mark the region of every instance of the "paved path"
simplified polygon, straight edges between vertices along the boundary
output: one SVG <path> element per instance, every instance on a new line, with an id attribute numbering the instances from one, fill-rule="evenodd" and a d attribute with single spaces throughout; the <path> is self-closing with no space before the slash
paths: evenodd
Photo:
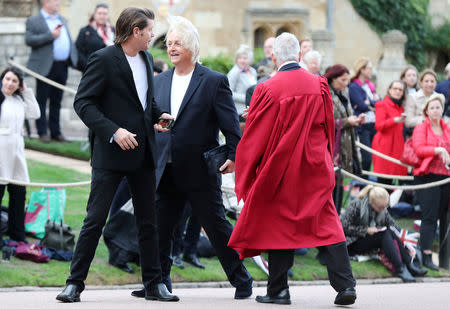
<path id="1" fill-rule="evenodd" d="M 60 167 L 74 170 L 78 172 L 89 174 L 91 173 L 91 167 L 88 161 L 79 160 L 60 156 L 46 153 L 33 150 L 29 149 L 25 149 L 25 155 L 27 159 L 29 159 L 48 164 Z"/>
<path id="2" fill-rule="evenodd" d="M 254 289 L 254 295 L 251 299 L 239 300 L 233 300 L 234 289 L 228 288 L 176 289 L 176 293 L 182 300 L 177 303 L 165 303 L 134 298 L 130 296 L 131 290 L 124 289 L 120 290 L 86 290 L 81 297 L 82 302 L 73 304 L 61 304 L 54 299 L 59 291 L 6 292 L 0 292 L 0 309 L 12 309 L 31 308 L 36 309 L 67 308 L 73 309 L 78 308 L 91 308 L 95 309 L 108 308 L 137 308 L 212 308 L 216 309 L 227 308 L 243 308 L 247 309 L 256 308 L 262 309 L 271 308 L 281 308 L 277 305 L 257 304 L 254 299 L 255 295 L 265 294 L 265 288 L 260 287 Z M 382 308 L 409 309 L 440 308 L 447 309 L 450 305 L 450 282 L 440 283 L 393 284 L 373 285 L 361 285 L 357 287 L 358 298 L 356 304 L 351 308 L 375 309 Z M 289 308 L 333 308 L 335 292 L 328 284 L 319 286 L 296 286 L 290 288 L 293 304 Z"/>

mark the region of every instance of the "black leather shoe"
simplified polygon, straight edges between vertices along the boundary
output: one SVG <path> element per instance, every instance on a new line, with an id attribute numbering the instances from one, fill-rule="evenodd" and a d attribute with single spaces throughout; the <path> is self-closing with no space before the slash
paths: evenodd
<path id="1" fill-rule="evenodd" d="M 65 143 L 65 142 L 69 142 L 63 135 L 59 135 L 55 137 L 50 138 L 53 140 L 53 141 Z"/>
<path id="2" fill-rule="evenodd" d="M 187 255 L 184 255 L 182 260 L 198 268 L 202 269 L 206 268 L 205 267 L 199 260 L 196 254 L 191 254 Z"/>
<path id="3" fill-rule="evenodd" d="M 181 255 L 177 255 L 174 257 L 173 264 L 173 265 L 179 267 L 180 269 L 184 269 L 185 267 L 183 261 L 181 257 Z"/>
<path id="4" fill-rule="evenodd" d="M 151 300 L 168 301 L 175 302 L 179 301 L 179 297 L 170 293 L 167 289 L 166 285 L 164 283 L 160 283 L 155 286 L 145 291 L 145 299 L 147 300 Z"/>
<path id="5" fill-rule="evenodd" d="M 291 304 L 289 289 L 284 289 L 276 295 L 271 297 L 272 296 L 267 295 L 263 296 L 256 296 L 256 301 L 260 303 L 266 303 L 283 304 L 287 305 Z"/>
<path id="6" fill-rule="evenodd" d="M 334 304 L 339 305 L 350 305 L 354 303 L 357 297 L 356 292 L 356 291 L 353 287 L 351 288 L 347 288 L 344 290 L 339 292 L 336 297 L 334 303 Z"/>
<path id="7" fill-rule="evenodd" d="M 431 254 L 427 254 L 423 253 L 423 265 L 428 268 L 432 270 L 439 271 L 439 267 L 434 264 L 432 260 L 432 256 Z"/>
<path id="8" fill-rule="evenodd" d="M 56 299 L 62 302 L 68 303 L 79 302 L 80 302 L 80 293 L 76 284 L 67 284 L 63 291 L 59 294 L 57 295 Z"/>
<path id="9" fill-rule="evenodd" d="M 131 294 L 133 296 L 139 298 L 144 298 L 145 296 L 145 288 L 142 289 L 138 290 L 136 290 L 132 291 Z"/>
<path id="10" fill-rule="evenodd" d="M 416 282 L 416 280 L 411 274 L 405 266 L 401 266 L 403 267 L 398 271 L 396 272 L 396 276 L 402 279 L 403 282 L 407 283 Z"/>
<path id="11" fill-rule="evenodd" d="M 249 298 L 252 294 L 252 287 L 253 279 L 251 279 L 248 283 L 238 286 L 235 291 L 234 299 L 244 299 Z"/>
<path id="12" fill-rule="evenodd" d="M 132 267 L 127 263 L 123 264 L 115 264 L 109 263 L 113 266 L 118 268 L 123 271 L 127 273 L 131 273 L 130 274 L 134 273 L 134 271 Z"/>
<path id="13" fill-rule="evenodd" d="M 409 263 L 407 266 L 408 269 L 410 273 L 414 276 L 423 276 L 427 274 L 428 270 L 426 269 L 421 268 L 417 266 L 413 263 Z"/>

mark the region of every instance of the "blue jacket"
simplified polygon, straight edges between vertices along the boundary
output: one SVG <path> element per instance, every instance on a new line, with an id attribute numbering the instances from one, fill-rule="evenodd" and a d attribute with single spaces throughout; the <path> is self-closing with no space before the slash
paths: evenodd
<path id="1" fill-rule="evenodd" d="M 354 111 L 354 114 L 357 116 L 362 113 L 369 111 L 369 107 L 364 101 L 368 98 L 367 94 L 361 86 L 354 82 L 352 82 L 349 86 L 349 94 L 351 105 Z M 369 98 L 370 102 L 370 106 L 375 107 L 376 100 L 370 100 Z"/>

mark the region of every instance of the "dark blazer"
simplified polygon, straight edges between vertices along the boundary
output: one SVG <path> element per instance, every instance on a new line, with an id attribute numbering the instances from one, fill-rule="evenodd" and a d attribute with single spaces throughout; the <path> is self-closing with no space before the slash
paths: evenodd
<path id="1" fill-rule="evenodd" d="M 51 69 L 53 62 L 53 43 L 54 39 L 42 14 L 39 11 L 37 14 L 28 18 L 26 22 L 26 28 L 25 39 L 26 45 L 31 47 L 31 53 L 26 67 L 44 76 L 47 76 Z M 72 43 L 69 60 L 72 66 L 76 65 L 78 61 L 78 55 L 75 47 Z M 66 20 L 60 15 L 58 15 L 67 30 L 71 42 L 72 42 Z"/>
<path id="2" fill-rule="evenodd" d="M 156 134 L 157 150 L 156 184 L 158 185 L 168 160 L 170 151 L 177 186 L 189 190 L 198 190 L 205 189 L 213 183 L 218 185 L 220 181 L 219 175 L 209 176 L 207 168 L 203 158 L 203 153 L 219 145 L 219 129 L 224 134 L 229 151 L 229 159 L 234 160 L 236 148 L 240 138 L 240 132 L 237 112 L 233 100 L 227 77 L 220 73 L 211 70 L 197 63 L 177 116 L 172 129 L 168 132 Z M 172 79 L 174 68 L 155 77 L 155 98 L 157 103 L 162 110 L 170 110 L 170 99 Z"/>
<path id="3" fill-rule="evenodd" d="M 148 80 L 147 105 L 145 112 L 142 108 L 134 82 L 132 72 L 124 53 L 120 45 L 113 45 L 100 50 L 92 54 L 82 78 L 74 102 L 74 109 L 81 119 L 91 131 L 92 158 L 91 163 L 94 168 L 126 171 L 138 169 L 144 165 L 146 160 L 154 163 L 154 153 L 155 145 L 153 124 L 157 122 L 162 112 L 154 102 L 153 77 L 153 58 L 148 52 L 140 52 L 146 61 Z M 136 139 L 139 145 L 133 150 L 123 150 L 113 141 L 109 141 L 118 128 L 123 128 L 137 135 Z"/>
<path id="4" fill-rule="evenodd" d="M 85 70 L 89 57 L 92 53 L 96 51 L 105 47 L 106 46 L 103 40 L 98 34 L 96 30 L 89 25 L 85 26 L 86 27 L 81 28 L 75 43 L 78 53 L 78 67 L 83 71 Z"/>

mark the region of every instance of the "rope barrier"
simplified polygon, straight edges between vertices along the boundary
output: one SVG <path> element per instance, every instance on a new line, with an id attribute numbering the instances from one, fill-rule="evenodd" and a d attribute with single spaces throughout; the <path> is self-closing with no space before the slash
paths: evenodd
<path id="1" fill-rule="evenodd" d="M 367 180 L 351 173 L 342 169 L 340 171 L 346 176 L 354 179 L 366 184 L 382 187 L 388 189 L 389 189 L 418 190 L 425 189 L 450 183 L 450 177 L 447 178 L 442 180 L 425 184 L 417 185 L 403 185 L 399 186 L 395 185 L 388 185 L 375 182 Z"/>
<path id="2" fill-rule="evenodd" d="M 78 182 L 66 183 L 42 183 L 26 182 L 8 179 L 4 178 L 0 178 L 0 182 L 4 182 L 17 185 L 31 187 L 44 187 L 55 188 L 72 187 L 90 185 L 91 181 Z"/>
<path id="3" fill-rule="evenodd" d="M 24 66 L 15 62 L 11 59 L 9 59 L 8 62 L 11 65 L 18 68 L 29 75 L 34 77 L 52 86 L 60 89 L 64 91 L 68 92 L 72 94 L 76 94 L 76 90 L 70 88 L 58 83 L 51 80 L 41 75 L 30 70 Z"/>
<path id="4" fill-rule="evenodd" d="M 414 180 L 414 178 L 413 176 L 395 175 L 383 174 L 367 171 L 363 170 L 362 173 L 364 175 L 379 177 L 389 179 L 408 180 Z"/>
<path id="5" fill-rule="evenodd" d="M 376 155 L 388 161 L 410 168 L 414 168 L 414 167 L 403 163 L 399 160 L 388 156 L 373 149 L 363 144 L 358 141 L 356 141 L 356 145 L 366 151 Z"/>

